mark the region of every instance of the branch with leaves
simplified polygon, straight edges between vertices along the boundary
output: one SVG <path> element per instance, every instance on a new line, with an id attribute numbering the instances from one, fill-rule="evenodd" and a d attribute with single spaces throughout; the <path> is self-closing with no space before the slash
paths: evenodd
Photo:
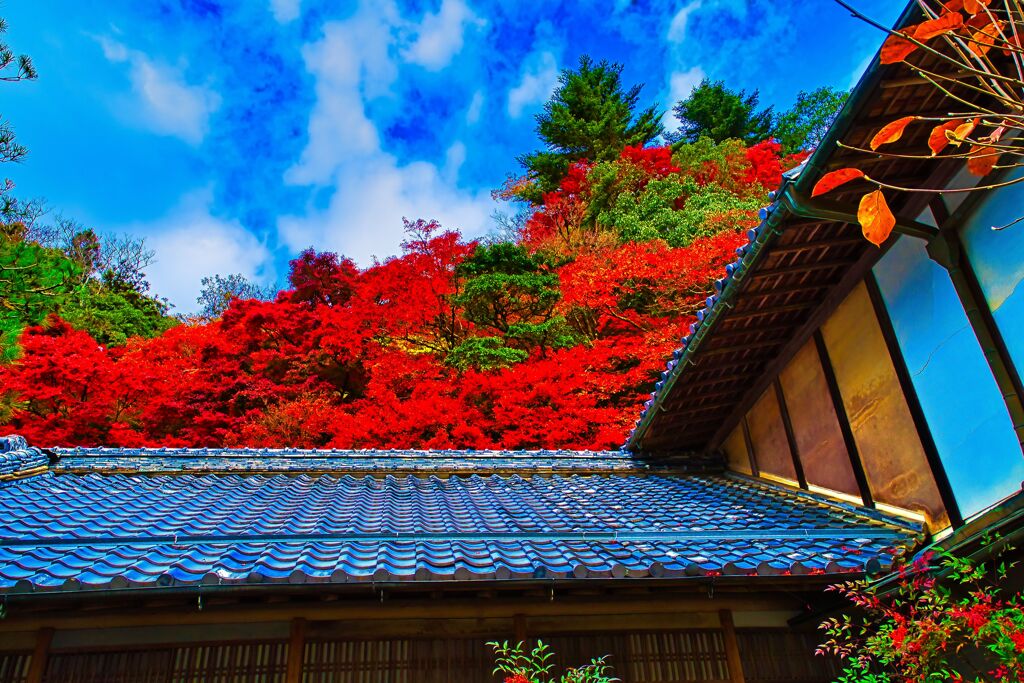
<path id="1" fill-rule="evenodd" d="M 924 552 L 908 563 L 896 563 L 893 575 L 849 582 L 829 587 L 851 604 L 841 616 L 830 618 L 819 625 L 828 638 L 817 654 L 839 656 L 847 663 L 840 681 L 882 683 L 1017 681 L 1024 680 L 1024 613 L 1020 595 L 1004 588 L 1016 563 L 1006 559 L 1014 549 L 996 535 L 984 539 L 982 546 L 990 551 L 993 558 L 983 563 L 944 550 Z"/>
<path id="2" fill-rule="evenodd" d="M 839 143 L 842 148 L 890 159 L 960 160 L 970 174 L 983 179 L 996 171 L 1024 167 L 1024 43 L 1024 2 L 1020 0 L 917 0 L 927 20 L 898 30 L 889 30 L 841 0 L 835 0 L 855 16 L 890 34 L 880 50 L 880 64 L 903 63 L 916 75 L 940 92 L 949 111 L 940 115 L 908 115 L 885 124 L 872 138 L 867 149 Z M 883 182 L 856 168 L 843 168 L 822 176 L 811 193 L 816 197 L 857 179 L 873 184 L 876 189 L 862 196 L 857 214 L 866 239 L 879 246 L 889 237 L 896 222 L 884 192 L 981 192 L 1024 182 L 1024 177 L 960 188 L 927 188 Z M 931 125 L 926 150 L 895 153 L 880 149 L 899 141 L 909 126 Z M 942 68 L 926 68 L 926 64 L 937 60 Z"/>

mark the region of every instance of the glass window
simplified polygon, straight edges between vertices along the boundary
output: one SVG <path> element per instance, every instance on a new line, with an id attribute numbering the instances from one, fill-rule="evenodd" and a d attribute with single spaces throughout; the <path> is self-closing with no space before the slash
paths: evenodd
<path id="1" fill-rule="evenodd" d="M 756 462 L 762 475 L 770 475 L 795 483 L 797 478 L 778 403 L 776 398 L 774 386 L 769 386 L 748 414 L 748 424 Z"/>
<path id="2" fill-rule="evenodd" d="M 1024 256 L 1024 222 L 999 230 L 992 227 L 1006 226 L 1024 215 L 1024 185 L 1015 185 L 998 191 L 990 192 L 961 228 L 961 237 L 969 259 L 994 318 L 1018 371 L 1024 370 L 1024 286 Z"/>
<path id="3" fill-rule="evenodd" d="M 1024 458 L 1017 443 L 1004 402 L 946 271 L 929 259 L 922 241 L 904 237 L 899 240 L 874 269 L 875 274 L 915 389 L 962 515 L 966 518 L 1017 492 L 1024 477 Z"/>
<path id="4" fill-rule="evenodd" d="M 808 484 L 860 497 L 860 492 L 853 470 L 815 344 L 812 338 L 796 355 L 783 371 L 780 377 L 801 463 Z"/>
<path id="5" fill-rule="evenodd" d="M 840 305 L 822 328 L 831 361 L 872 495 L 877 502 L 925 513 L 934 526 L 939 527 L 949 524 L 913 419 L 904 397 L 866 288 L 862 282 Z"/>

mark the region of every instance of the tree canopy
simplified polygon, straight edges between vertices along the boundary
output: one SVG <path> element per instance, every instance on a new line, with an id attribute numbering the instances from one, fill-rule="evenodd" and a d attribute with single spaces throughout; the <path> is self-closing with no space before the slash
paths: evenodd
<path id="1" fill-rule="evenodd" d="M 654 385 L 665 360 L 741 243 L 768 189 L 777 185 L 783 169 L 797 161 L 763 133 L 756 95 L 732 94 L 745 114 L 741 125 L 670 146 L 657 139 L 662 132 L 657 106 L 639 110 L 640 85 L 622 86 L 622 66 L 582 58 L 576 70 L 563 70 L 559 87 L 536 122 L 541 150 L 519 159 L 529 172 L 512 195 L 533 203 L 505 225 L 502 237 L 473 242 L 431 220 L 406 220 L 401 253 L 362 269 L 343 255 L 309 248 L 291 260 L 287 286 L 275 294 L 236 274 L 203 279 L 202 315 L 179 320 L 169 315 L 167 302 L 151 293 L 144 272 L 155 256 L 142 239 L 107 234 L 49 214 L 41 203 L 15 201 L 6 184 L 0 209 L 0 433 L 17 432 L 40 444 L 380 448 L 615 448 Z M 809 114 L 794 117 L 794 149 L 799 131 L 816 129 Z"/>
<path id="2" fill-rule="evenodd" d="M 816 148 L 821 142 L 825 134 L 841 110 L 848 97 L 848 92 L 826 87 L 809 92 L 800 91 L 793 107 L 778 117 L 773 128 L 773 135 L 781 144 L 785 152 L 791 154 Z"/>
<path id="3" fill-rule="evenodd" d="M 749 144 L 760 142 L 770 136 L 773 122 L 773 108 L 758 111 L 759 92 L 734 91 L 727 88 L 723 81 L 714 81 L 706 78 L 685 98 L 674 105 L 673 114 L 680 124 L 678 129 L 668 135 L 669 141 L 693 143 L 705 136 L 717 143 L 730 139 L 737 139 Z"/>
<path id="4" fill-rule="evenodd" d="M 626 146 L 644 146 L 662 134 L 661 113 L 655 105 L 636 113 L 642 83 L 624 89 L 621 80 L 622 65 L 605 61 L 596 63 L 587 56 L 581 56 L 577 70 L 565 69 L 560 74 L 558 87 L 537 118 L 537 133 L 544 148 L 518 158 L 535 184 L 535 190 L 529 198 L 538 204 L 542 193 L 555 189 L 566 174 L 571 164 L 578 161 L 610 161 L 615 159 Z"/>

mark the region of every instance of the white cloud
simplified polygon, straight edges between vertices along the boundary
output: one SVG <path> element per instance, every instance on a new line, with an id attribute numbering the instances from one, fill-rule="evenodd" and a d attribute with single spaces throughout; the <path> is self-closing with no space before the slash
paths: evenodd
<path id="1" fill-rule="evenodd" d="M 283 24 L 294 20 L 298 17 L 300 12 L 301 0 L 270 0 L 270 7 L 276 21 Z"/>
<path id="2" fill-rule="evenodd" d="M 433 163 L 417 162 L 401 166 L 390 155 L 381 155 L 339 182 L 328 207 L 324 210 L 311 212 L 304 216 L 285 216 L 278 222 L 281 240 L 291 249 L 297 251 L 309 246 L 342 252 L 364 266 L 370 264 L 374 257 L 384 257 L 395 253 L 404 236 L 402 218 L 437 219 L 444 227 L 460 229 L 467 237 L 481 236 L 485 231 L 493 205 L 486 191 L 474 194 L 461 191 L 447 181 L 442 172 Z"/>
<path id="3" fill-rule="evenodd" d="M 296 164 L 285 173 L 286 183 L 326 188 L 328 198 L 326 208 L 311 208 L 303 215 L 282 216 L 278 222 L 279 240 L 294 252 L 309 247 L 338 251 L 367 266 L 374 257 L 395 254 L 403 237 L 402 217 L 436 219 L 449 228 L 459 228 L 467 237 L 484 234 L 493 205 L 488 193 L 462 190 L 456 183 L 459 168 L 465 158 L 465 146 L 457 141 L 449 144 L 444 168 L 421 160 L 406 162 L 383 150 L 380 132 L 367 113 L 367 102 L 387 96 L 399 70 L 393 56 L 400 41 L 402 22 L 392 5 L 365 1 L 350 19 L 325 25 L 323 39 L 302 49 L 307 68 L 315 79 L 316 102 L 310 116 L 307 145 Z"/>
<path id="4" fill-rule="evenodd" d="M 221 99 L 217 93 L 205 86 L 186 83 L 182 70 L 155 62 L 142 52 L 130 49 L 118 42 L 106 37 L 100 37 L 99 42 L 108 61 L 128 64 L 136 111 L 131 113 L 130 120 L 160 134 L 175 136 L 193 145 L 198 145 L 206 135 L 210 116 L 220 107 Z"/>
<path id="5" fill-rule="evenodd" d="M 445 178 L 451 183 L 455 183 L 458 178 L 459 171 L 465 161 L 467 152 L 465 144 L 461 141 L 455 141 L 446 151 L 445 162 L 443 170 Z"/>
<path id="6" fill-rule="evenodd" d="M 463 0 L 442 0 L 441 6 L 436 14 L 427 14 L 415 31 L 416 39 L 403 54 L 408 61 L 422 66 L 428 70 L 437 71 L 447 66 L 455 55 L 461 51 L 464 41 L 464 32 L 467 25 L 482 27 L 486 22 L 474 14 Z"/>
<path id="7" fill-rule="evenodd" d="M 669 89 L 669 100 L 671 106 L 677 102 L 688 97 L 693 89 L 706 77 L 706 74 L 700 66 L 695 66 L 686 71 L 674 72 L 670 74 Z"/>
<path id="8" fill-rule="evenodd" d="M 348 21 L 328 23 L 324 28 L 324 37 L 318 42 L 304 46 L 302 51 L 307 68 L 315 77 L 316 103 L 311 114 L 308 129 L 308 143 L 298 163 L 288 170 L 285 181 L 295 184 L 318 184 L 330 180 L 341 165 L 356 163 L 359 159 L 379 153 L 381 144 L 377 129 L 366 113 L 363 99 L 385 95 L 397 76 L 397 69 L 390 57 L 388 47 L 392 40 L 393 19 L 389 14 L 365 6 Z"/>
<path id="9" fill-rule="evenodd" d="M 467 110 L 465 120 L 468 125 L 474 125 L 479 122 L 485 100 L 485 96 L 483 90 L 477 90 L 474 94 Z"/>
<path id="10" fill-rule="evenodd" d="M 670 42 L 681 42 L 685 39 L 686 31 L 690 15 L 691 15 L 702 7 L 702 0 L 695 0 L 682 8 L 674 15 L 670 25 L 667 37 Z"/>
<path id="11" fill-rule="evenodd" d="M 519 84 L 509 91 L 507 111 L 512 118 L 518 118 L 526 108 L 546 101 L 558 85 L 558 70 L 555 56 L 551 52 L 545 51 L 530 57 L 526 60 L 527 65 L 524 69 Z"/>
<path id="12" fill-rule="evenodd" d="M 144 237 L 147 245 L 156 252 L 157 261 L 146 270 L 153 290 L 159 295 L 166 297 L 176 306 L 176 312 L 194 312 L 198 307 L 196 301 L 201 289 L 201 278 L 212 275 L 240 273 L 255 282 L 268 283 L 273 281 L 273 269 L 270 251 L 268 247 L 237 221 L 215 217 L 211 212 L 212 193 L 207 189 L 200 189 L 184 195 L 176 206 L 164 217 L 153 222 L 126 226 L 126 231 Z"/>

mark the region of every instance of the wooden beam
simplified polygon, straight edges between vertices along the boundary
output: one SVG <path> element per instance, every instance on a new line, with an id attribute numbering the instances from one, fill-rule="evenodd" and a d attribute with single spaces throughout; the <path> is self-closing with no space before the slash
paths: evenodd
<path id="1" fill-rule="evenodd" d="M 746 381 L 758 376 L 759 373 L 755 371 L 750 371 L 732 374 L 720 375 L 694 381 L 688 381 L 680 387 L 690 389 L 729 382 L 740 381 Z M 689 373 L 692 378 L 699 378 L 715 370 L 714 368 L 703 370 L 696 365 Z"/>
<path id="2" fill-rule="evenodd" d="M 701 391 L 698 397 L 693 397 L 685 396 L 677 400 L 670 401 L 666 401 L 664 405 L 664 410 L 670 413 L 679 408 L 685 407 L 692 403 L 692 398 L 699 398 L 705 400 L 724 398 L 731 398 L 743 391 L 743 386 L 736 386 L 717 391 Z"/>
<path id="3" fill-rule="evenodd" d="M 46 671 L 49 652 L 54 633 L 54 629 L 49 627 L 44 627 L 37 630 L 35 643 L 27 675 L 25 679 L 25 683 L 42 683 Z"/>
<path id="4" fill-rule="evenodd" d="M 731 312 L 724 320 L 725 324 L 733 321 L 772 315 L 806 310 L 812 308 L 815 304 L 814 300 L 806 302 L 757 308 L 751 310 Z"/>
<path id="5" fill-rule="evenodd" d="M 838 260 L 829 260 L 786 266 L 780 266 L 772 268 L 757 269 L 746 276 L 752 280 L 760 280 L 776 276 L 789 275 L 812 272 L 822 270 L 840 268 L 847 268 L 854 265 L 856 262 L 845 259 Z"/>
<path id="6" fill-rule="evenodd" d="M 302 679 L 305 648 L 305 641 L 307 621 L 303 618 L 295 618 L 291 620 L 286 673 L 285 679 L 286 683 L 301 683 Z"/>
<path id="7" fill-rule="evenodd" d="M 697 405 L 690 405 L 684 409 L 678 409 L 666 412 L 671 425 L 672 418 L 676 416 L 684 416 L 731 407 L 735 401 L 718 401 L 720 402 Z"/>
<path id="8" fill-rule="evenodd" d="M 814 340 L 819 360 L 844 442 L 845 446 L 863 503 L 866 507 L 873 508 L 875 505 L 858 447 L 845 406 L 824 337 L 819 329 L 814 332 Z"/>
<path id="9" fill-rule="evenodd" d="M 712 449 L 719 448 L 731 429 L 752 406 L 773 380 L 804 345 L 811 336 L 855 287 L 863 280 L 864 276 L 882 256 L 892 242 L 890 242 L 881 249 L 871 249 L 864 252 L 854 267 L 848 270 L 839 281 L 831 286 L 828 293 L 808 319 L 796 330 L 787 337 L 786 344 L 773 359 L 765 365 L 758 379 L 750 385 L 749 391 L 725 420 L 706 446 Z"/>
<path id="10" fill-rule="evenodd" d="M 726 653 L 730 683 L 745 683 L 745 681 L 736 633 L 732 614 L 731 610 L 726 609 L 722 609 L 719 613 Z"/>
<path id="11" fill-rule="evenodd" d="M 749 461 L 752 475 L 756 477 L 760 476 L 759 464 L 757 462 L 753 443 L 746 416 L 741 417 L 742 432 L 745 446 Z"/>
<path id="12" fill-rule="evenodd" d="M 865 246 L 865 239 L 859 235 L 854 237 L 835 237 L 827 239 L 812 240 L 805 242 L 796 242 L 782 246 L 770 248 L 767 256 L 783 255 L 827 247 Z"/>
<path id="13" fill-rule="evenodd" d="M 194 609 L 194 601 L 176 609 L 169 606 L 159 611 L 147 611 L 127 604 L 101 614 L 62 609 L 53 614 L 29 614 L 23 610 L 0 621 L 0 632 L 29 631 L 44 627 L 71 628 L 124 628 L 165 625 L 178 626 L 209 624 L 286 622 L 297 616 L 311 621 L 412 619 L 419 618 L 509 618 L 511 614 L 521 613 L 531 618 L 535 616 L 584 616 L 611 620 L 623 614 L 656 614 L 707 610 L 707 596 L 693 592 L 674 594 L 665 592 L 672 586 L 658 579 L 658 595 L 653 597 L 630 595 L 603 596 L 598 601 L 592 598 L 560 597 L 552 601 L 549 596 L 502 598 L 486 601 L 462 599 L 441 600 L 429 603 L 419 600 L 405 600 L 395 597 L 381 605 L 378 600 L 322 603 L 239 604 L 233 607 Z M 762 592 L 742 591 L 727 594 L 719 576 L 716 591 L 716 599 L 729 608 L 747 610 L 797 610 L 801 605 L 789 593 L 773 592 L 774 582 L 767 580 L 757 582 L 764 587 Z M 801 577 L 800 585 L 807 583 L 819 589 L 828 577 Z M 795 577 L 780 577 L 779 582 L 792 588 Z"/>
<path id="14" fill-rule="evenodd" d="M 777 346 L 785 342 L 785 338 L 755 341 L 742 344 L 736 344 L 721 346 L 716 348 L 705 350 L 701 348 L 698 352 L 698 356 L 702 358 L 704 357 L 760 349 Z"/>
<path id="15" fill-rule="evenodd" d="M 526 619 L 526 615 L 522 613 L 516 613 L 513 617 L 513 625 L 514 635 L 516 642 L 521 643 L 525 649 L 526 647 L 527 636 Z"/>
<path id="16" fill-rule="evenodd" d="M 808 485 L 800 456 L 798 444 L 792 424 L 783 388 L 779 376 L 776 376 L 773 383 L 778 405 L 794 468 L 800 489 L 808 490 Z"/>
<path id="17" fill-rule="evenodd" d="M 821 283 L 784 286 L 767 288 L 762 291 L 745 291 L 741 294 L 744 300 L 766 298 L 774 296 L 780 296 L 788 294 L 805 293 L 817 293 L 828 289 L 838 283 L 832 279 Z"/>
<path id="18" fill-rule="evenodd" d="M 870 272 L 865 281 L 866 287 L 899 382 L 930 466 L 946 512 L 952 527 L 956 529 L 963 526 L 964 522 L 944 465 L 940 456 L 916 389 L 898 341 L 895 330 L 881 291 L 874 274 Z"/>

